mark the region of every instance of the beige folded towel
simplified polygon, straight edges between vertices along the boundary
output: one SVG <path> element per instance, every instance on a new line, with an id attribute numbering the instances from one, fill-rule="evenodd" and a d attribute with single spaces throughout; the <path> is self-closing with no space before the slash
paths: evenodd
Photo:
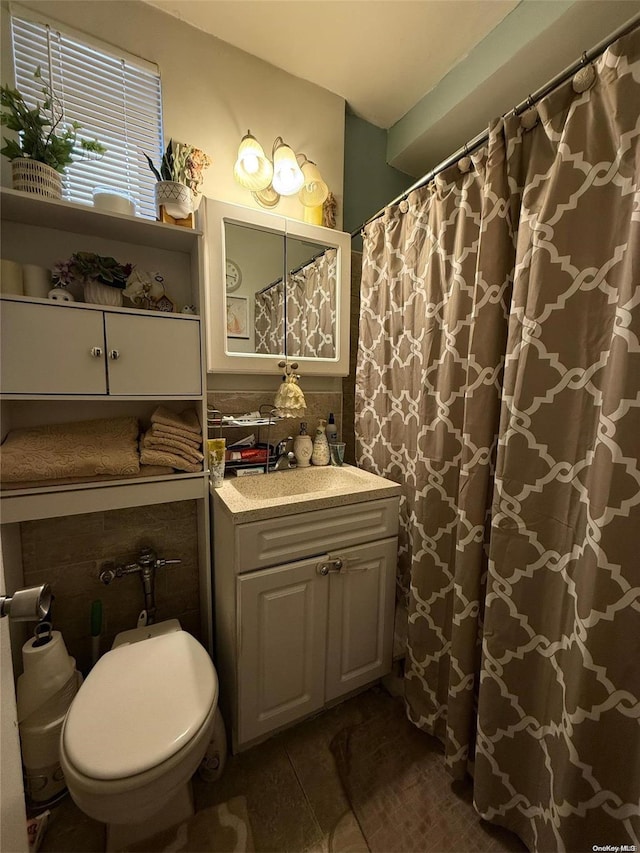
<path id="1" fill-rule="evenodd" d="M 142 464 L 155 465 L 165 465 L 181 471 L 192 473 L 198 472 L 202 470 L 202 463 L 198 463 L 190 462 L 179 455 L 146 447 L 142 444 L 140 455 L 140 460 Z"/>
<path id="2" fill-rule="evenodd" d="M 201 452 L 202 442 L 197 441 L 188 440 L 181 436 L 165 432 L 154 425 L 147 432 L 144 437 L 145 445 L 150 447 L 162 444 L 172 448 L 182 450 L 188 455 L 196 454 L 198 461 L 204 458 Z"/>
<path id="3" fill-rule="evenodd" d="M 167 440 L 154 438 L 149 431 L 144 437 L 143 442 L 143 447 L 160 451 L 164 451 L 182 456 L 188 461 L 194 462 L 202 462 L 205 456 L 199 451 L 179 441 L 175 441 L 170 438 L 166 439 Z"/>
<path id="4" fill-rule="evenodd" d="M 202 445 L 202 436 L 185 430 L 176 429 L 168 426 L 156 424 L 152 424 L 152 429 L 154 437 L 170 437 L 179 439 L 194 448 L 199 449 Z"/>
<path id="5" fill-rule="evenodd" d="M 122 475 L 96 475 L 89 477 L 66 477 L 54 480 L 39 480 L 16 482 L 11 483 L 7 482 L 2 483 L 3 490 L 17 490 L 46 487 L 50 487 L 60 485 L 70 485 L 81 484 L 89 482 L 106 482 L 123 479 Z M 148 477 L 173 476 L 175 472 L 171 466 L 161 466 L 141 465 L 138 473 L 132 475 L 127 479 L 134 479 Z"/>
<path id="6" fill-rule="evenodd" d="M 161 424 L 199 435 L 203 434 L 201 424 L 195 409 L 188 409 L 178 414 L 160 405 L 154 412 L 151 417 L 152 424 Z"/>
<path id="7" fill-rule="evenodd" d="M 0 449 L 0 480 L 8 482 L 43 481 L 72 477 L 92 477 L 101 475 L 132 476 L 139 472 L 140 462 L 137 450 L 139 427 L 137 419 L 132 417 L 110 418 L 19 429 L 9 432 Z"/>

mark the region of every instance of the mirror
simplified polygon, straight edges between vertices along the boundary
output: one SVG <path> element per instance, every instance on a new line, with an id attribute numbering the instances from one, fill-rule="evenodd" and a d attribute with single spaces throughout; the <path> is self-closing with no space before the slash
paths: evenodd
<path id="1" fill-rule="evenodd" d="M 206 293 L 208 315 L 208 359 L 210 372 L 274 372 L 273 361 L 286 357 L 302 362 L 300 372 L 330 375 L 346 375 L 348 371 L 348 330 L 350 295 L 350 236 L 341 232 L 206 199 L 206 243 L 209 262 Z"/>

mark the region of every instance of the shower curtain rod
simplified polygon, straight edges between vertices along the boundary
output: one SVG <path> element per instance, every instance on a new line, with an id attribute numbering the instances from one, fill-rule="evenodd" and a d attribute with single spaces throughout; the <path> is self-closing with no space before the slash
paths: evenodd
<path id="1" fill-rule="evenodd" d="M 302 263 L 296 268 L 288 272 L 288 275 L 293 275 L 300 271 L 313 262 L 322 255 L 326 253 L 327 249 L 332 247 L 326 247 L 308 260 Z M 256 293 L 256 295 L 262 294 L 274 286 L 284 280 L 282 276 L 275 280 Z"/>
<path id="2" fill-rule="evenodd" d="M 614 41 L 630 32 L 640 24 L 640 13 L 638 13 L 591 49 L 583 53 L 580 59 L 575 61 L 511 110 L 504 114 L 503 119 L 510 115 L 516 116 L 561 85 L 583 66 L 591 62 L 605 51 Z M 366 226 L 381 217 L 388 208 L 407 198 L 411 192 L 427 184 L 443 171 L 487 142 L 489 137 L 489 130 L 484 130 L 428 172 L 401 194 L 383 207 L 349 235 L 352 239 L 361 233 Z"/>

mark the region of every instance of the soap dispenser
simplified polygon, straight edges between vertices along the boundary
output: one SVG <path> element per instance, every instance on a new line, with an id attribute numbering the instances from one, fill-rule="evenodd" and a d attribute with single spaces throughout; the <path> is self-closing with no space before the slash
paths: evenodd
<path id="1" fill-rule="evenodd" d="M 313 444 L 313 450 L 311 458 L 312 464 L 318 466 L 324 466 L 329 464 L 330 460 L 330 452 L 326 434 L 326 419 L 320 419 Z"/>
<path id="2" fill-rule="evenodd" d="M 301 422 L 299 435 L 294 438 L 293 450 L 298 468 L 309 467 L 313 449 L 313 443 L 311 438 L 307 432 L 307 426 L 306 422 Z"/>

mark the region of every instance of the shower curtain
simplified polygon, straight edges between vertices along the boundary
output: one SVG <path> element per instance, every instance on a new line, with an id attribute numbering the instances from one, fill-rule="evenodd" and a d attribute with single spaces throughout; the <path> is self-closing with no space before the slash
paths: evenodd
<path id="1" fill-rule="evenodd" d="M 284 305 L 285 297 L 283 280 L 273 285 L 268 289 L 255 295 L 255 317 L 254 321 L 255 337 L 255 352 L 269 354 L 284 355 L 284 330 L 285 316 Z"/>
<path id="2" fill-rule="evenodd" d="M 294 357 L 306 356 L 311 357 L 331 358 L 335 357 L 336 299 L 337 253 L 336 249 L 328 249 L 323 254 L 289 277 L 287 295 L 287 355 Z"/>
<path id="3" fill-rule="evenodd" d="M 283 281 L 278 282 L 265 291 L 255 294 L 255 309 L 256 353 L 284 354 L 284 329 L 286 323 L 286 353 L 288 357 L 311 357 L 334 358 L 336 349 L 335 334 L 336 322 L 337 250 L 329 249 L 323 254 L 287 278 L 286 295 Z"/>
<path id="4" fill-rule="evenodd" d="M 409 597 L 410 620 L 405 684 L 409 718 L 444 741 L 447 764 L 458 777 L 474 762 L 474 801 L 480 814 L 517 832 L 532 850 L 591 850 L 596 845 L 638 845 L 640 781 L 640 469 L 640 247 L 638 239 L 640 40 L 637 31 L 613 44 L 597 62 L 595 83 L 580 93 L 568 82 L 521 117 L 497 122 L 468 174 L 454 167 L 365 229 L 356 424 L 360 463 L 403 484 L 400 580 Z"/>

